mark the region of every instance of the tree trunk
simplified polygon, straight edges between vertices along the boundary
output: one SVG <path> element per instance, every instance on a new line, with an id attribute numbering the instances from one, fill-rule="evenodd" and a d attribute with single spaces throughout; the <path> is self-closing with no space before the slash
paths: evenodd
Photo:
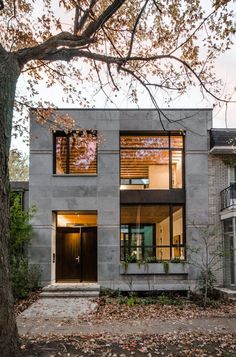
<path id="1" fill-rule="evenodd" d="M 8 161 L 11 138 L 13 107 L 17 80 L 20 73 L 20 69 L 16 57 L 12 54 L 5 51 L 0 44 L 0 353 L 2 357 L 14 357 L 20 355 L 19 350 L 17 330 L 14 309 L 12 292 L 10 280 L 9 263 L 9 249 L 8 245 L 9 237 L 9 226 L 10 222 L 9 217 L 9 194 L 10 190 L 8 170 Z"/>

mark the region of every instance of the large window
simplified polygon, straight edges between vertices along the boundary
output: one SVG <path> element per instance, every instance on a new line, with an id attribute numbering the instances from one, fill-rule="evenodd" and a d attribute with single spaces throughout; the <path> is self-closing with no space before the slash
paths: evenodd
<path id="1" fill-rule="evenodd" d="M 151 262 L 174 259 L 175 260 L 185 260 L 185 244 L 183 224 L 183 206 L 167 205 L 143 205 L 121 205 L 121 230 L 120 234 L 121 244 L 121 260 L 132 260 Z"/>
<path id="2" fill-rule="evenodd" d="M 96 132 L 78 132 L 80 131 L 67 134 L 61 132 L 57 132 L 54 136 L 54 174 L 77 174 L 81 175 L 86 174 L 97 174 L 97 137 Z"/>
<path id="3" fill-rule="evenodd" d="M 125 134 L 120 136 L 120 167 L 121 189 L 158 189 L 162 190 L 169 189 L 179 189 L 183 188 L 183 135 L 155 135 Z"/>

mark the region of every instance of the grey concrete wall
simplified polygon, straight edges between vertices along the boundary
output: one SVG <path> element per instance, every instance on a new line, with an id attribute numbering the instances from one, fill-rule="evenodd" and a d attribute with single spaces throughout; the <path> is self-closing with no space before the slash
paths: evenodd
<path id="1" fill-rule="evenodd" d="M 43 272 L 42 281 L 43 285 L 54 280 L 55 265 L 52 261 L 52 257 L 55 252 L 55 225 L 53 221 L 53 211 L 64 210 L 96 210 L 98 214 L 98 282 L 105 287 L 127 289 L 132 286 L 133 290 L 146 289 L 174 289 L 187 289 L 189 285 L 193 283 L 196 275 L 193 266 L 189 270 L 189 274 L 151 275 L 128 275 L 120 274 L 120 240 L 119 227 L 120 223 L 119 178 L 119 131 L 126 131 L 163 130 L 157 110 L 66 110 L 75 120 L 79 127 L 97 129 L 103 140 L 98 149 L 98 176 L 56 176 L 52 174 L 52 138 L 47 129 L 39 126 L 32 117 L 31 124 L 30 178 L 30 205 L 36 204 L 37 212 L 33 220 L 35 235 L 30 250 L 31 263 L 36 263 L 41 265 Z M 207 130 L 211 127 L 212 113 L 209 109 L 189 110 L 175 109 L 173 110 L 163 110 L 161 117 L 165 130 L 182 130 L 186 131 L 185 151 L 186 155 L 186 174 L 185 178 L 186 194 L 186 218 L 187 244 L 195 246 L 192 222 L 204 226 L 208 223 L 208 153 Z"/>

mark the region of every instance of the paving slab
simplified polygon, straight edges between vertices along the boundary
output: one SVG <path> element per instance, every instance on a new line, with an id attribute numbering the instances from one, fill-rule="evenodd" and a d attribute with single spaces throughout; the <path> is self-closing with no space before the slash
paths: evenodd
<path id="1" fill-rule="evenodd" d="M 35 318 L 39 317 L 50 318 L 56 317 L 57 318 L 77 318 L 77 317 L 85 314 L 89 314 L 93 312 L 97 309 L 97 302 L 92 298 L 75 298 L 69 297 L 71 298 L 40 298 L 35 302 L 27 309 L 21 313 L 21 317 L 26 318 Z"/>

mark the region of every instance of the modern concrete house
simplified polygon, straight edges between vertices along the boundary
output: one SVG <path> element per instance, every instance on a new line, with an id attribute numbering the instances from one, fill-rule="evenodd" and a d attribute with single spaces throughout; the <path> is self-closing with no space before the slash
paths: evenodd
<path id="1" fill-rule="evenodd" d="M 186 290 L 195 286 L 199 271 L 195 264 L 188 264 L 190 252 L 202 246 L 199 228 L 208 228 L 208 224 L 218 226 L 215 242 L 216 245 L 225 243 L 225 247 L 236 248 L 235 236 L 236 198 L 234 186 L 236 180 L 235 165 L 225 159 L 234 157 L 231 144 L 225 138 L 223 147 L 218 141 L 222 131 L 212 130 L 212 109 L 176 109 L 159 111 L 153 110 L 124 110 L 82 109 L 84 110 L 65 110 L 76 121 L 76 130 L 69 134 L 60 131 L 50 134 L 47 129 L 38 125 L 32 111 L 31 124 L 30 170 L 29 189 L 29 206 L 36 205 L 37 211 L 33 219 L 34 235 L 29 251 L 30 264 L 40 264 L 42 271 L 42 284 L 94 283 L 107 288 L 138 291 L 147 290 Z M 218 285 L 235 286 L 235 255 L 231 254 L 229 258 L 224 258 L 225 266 L 218 271 Z M 222 208 L 220 191 L 227 189 L 222 195 L 223 204 Z M 223 239 L 223 225 L 225 230 L 225 238 Z"/>

